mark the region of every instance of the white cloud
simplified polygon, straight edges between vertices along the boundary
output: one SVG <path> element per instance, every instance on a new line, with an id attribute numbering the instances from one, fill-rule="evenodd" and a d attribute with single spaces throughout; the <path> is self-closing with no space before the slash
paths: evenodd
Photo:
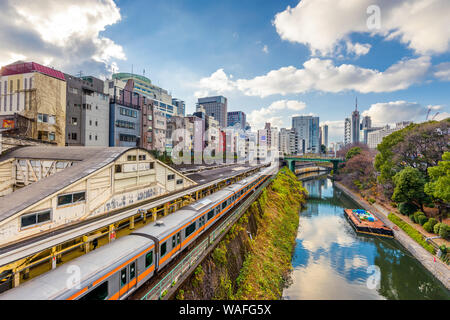
<path id="1" fill-rule="evenodd" d="M 372 104 L 369 110 L 362 112 L 363 116 L 370 116 L 372 120 L 373 125 L 377 126 L 394 123 L 402 121 L 412 121 L 421 122 L 425 121 L 429 107 L 432 110 L 437 110 L 441 109 L 441 106 L 428 106 L 426 107 L 418 103 L 413 102 L 399 101 L 394 102 L 380 103 Z"/>
<path id="2" fill-rule="evenodd" d="M 443 81 L 450 81 L 450 62 L 446 62 L 444 63 L 439 64 L 433 69 L 435 69 L 434 76 L 439 79 Z"/>
<path id="3" fill-rule="evenodd" d="M 403 60 L 393 65 L 383 72 L 377 70 L 364 68 L 353 65 L 343 64 L 339 66 L 335 66 L 331 60 L 322 60 L 317 58 L 313 58 L 305 62 L 302 70 L 292 66 L 286 67 L 271 71 L 265 75 L 253 78 L 248 80 L 244 79 L 240 79 L 236 81 L 236 87 L 247 95 L 264 97 L 275 94 L 287 95 L 285 94 L 303 93 L 314 90 L 335 93 L 347 90 L 354 90 L 362 93 L 379 92 L 391 92 L 408 88 L 415 83 L 419 82 L 426 74 L 430 66 L 430 59 L 427 57 L 420 57 L 420 58 L 408 60 Z"/>
<path id="4" fill-rule="evenodd" d="M 450 29 L 448 25 L 448 18 L 450 14 L 450 0 L 401 0 L 397 1 L 387 0 L 301 0 L 295 8 L 288 7 L 274 17 L 273 23 L 278 33 L 282 39 L 307 45 L 314 55 L 329 55 L 335 53 L 345 42 L 349 42 L 352 33 L 362 33 L 370 35 L 378 35 L 387 40 L 398 40 L 419 54 L 425 55 L 445 53 L 450 49 Z M 367 9 L 374 4 L 380 8 L 380 29 L 368 28 L 368 20 L 374 17 L 373 12 L 367 13 Z"/>
<path id="5" fill-rule="evenodd" d="M 249 96 L 258 96 L 263 98 L 272 95 L 278 94 L 282 95 L 304 93 L 310 91 L 318 91 L 336 93 L 348 90 L 354 90 L 362 93 L 381 92 L 391 92 L 406 89 L 412 85 L 421 81 L 427 74 L 431 66 L 430 57 L 420 57 L 416 59 L 403 60 L 391 66 L 385 71 L 364 68 L 349 64 L 344 64 L 337 66 L 329 59 L 312 58 L 304 63 L 302 69 L 290 66 L 270 71 L 266 75 L 258 76 L 252 79 L 239 79 L 235 81 L 225 73 L 223 69 L 219 69 L 210 76 L 200 80 L 196 85 L 200 90 L 196 93 L 196 97 L 214 92 L 221 94 L 238 90 Z"/>
<path id="6" fill-rule="evenodd" d="M 247 120 L 250 124 L 254 130 L 263 128 L 266 122 L 270 122 L 272 126 L 277 127 L 286 127 L 285 120 L 290 118 L 288 117 L 283 117 L 276 115 L 283 111 L 300 111 L 306 109 L 306 105 L 303 101 L 287 100 L 274 101 L 270 106 L 259 109 L 253 111 L 247 115 Z"/>
<path id="7" fill-rule="evenodd" d="M 121 20 L 120 10 L 112 0 L 42 0 L 38 1 L 28 0 L 10 0 L 0 2 L 0 31 L 0 42 L 2 46 L 0 53 L 0 66 L 16 61 L 19 57 L 22 60 L 34 61 L 67 71 L 83 70 L 87 72 L 93 72 L 99 76 L 107 74 L 117 59 L 125 60 L 126 56 L 122 47 L 110 39 L 101 35 L 107 26 L 115 24 Z"/>
<path id="8" fill-rule="evenodd" d="M 347 51 L 349 54 L 353 54 L 357 56 L 360 56 L 368 54 L 371 48 L 371 45 L 369 44 L 364 44 L 356 43 L 354 44 L 349 41 L 346 42 Z"/>
<path id="9" fill-rule="evenodd" d="M 265 44 L 262 50 L 264 53 L 268 54 L 269 52 L 268 46 L 266 45 Z"/>

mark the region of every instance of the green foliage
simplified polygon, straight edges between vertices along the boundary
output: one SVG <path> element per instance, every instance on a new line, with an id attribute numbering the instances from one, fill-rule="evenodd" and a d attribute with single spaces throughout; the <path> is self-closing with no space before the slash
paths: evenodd
<path id="1" fill-rule="evenodd" d="M 440 226 L 441 228 L 441 223 L 436 223 L 433 229 L 433 230 L 435 234 L 439 234 Z"/>
<path id="2" fill-rule="evenodd" d="M 226 245 L 220 245 L 222 246 L 218 247 L 214 250 L 212 255 L 215 263 L 222 266 L 226 265 L 227 259 L 227 250 L 225 246 Z"/>
<path id="3" fill-rule="evenodd" d="M 435 251 L 434 247 L 425 241 L 422 236 L 417 230 L 407 223 L 405 222 L 394 214 L 390 213 L 388 216 L 389 220 L 396 224 L 399 227 L 404 231 L 414 240 L 418 243 L 428 251 L 434 255 Z"/>
<path id="4" fill-rule="evenodd" d="M 354 157 L 355 156 L 360 154 L 362 150 L 360 147 L 355 147 L 351 149 L 347 152 L 347 153 L 345 157 L 347 161 Z"/>
<path id="5" fill-rule="evenodd" d="M 433 233 L 434 231 L 434 227 L 437 223 L 437 220 L 433 218 L 430 218 L 423 226 L 424 229 L 428 232 Z"/>
<path id="6" fill-rule="evenodd" d="M 425 179 L 418 169 L 410 167 L 407 167 L 395 175 L 393 178 L 395 185 L 394 194 L 393 192 L 392 200 L 399 203 L 404 202 L 423 204 L 428 198 L 424 191 L 424 187 L 426 182 Z"/>
<path id="7" fill-rule="evenodd" d="M 445 152 L 442 157 L 442 161 L 439 162 L 437 166 L 432 167 L 428 168 L 428 173 L 430 178 L 430 182 L 425 185 L 425 193 L 440 201 L 450 203 L 450 152 Z"/>
<path id="8" fill-rule="evenodd" d="M 377 201 L 375 199 L 371 198 L 368 199 L 369 203 L 373 204 Z"/>
<path id="9" fill-rule="evenodd" d="M 192 283 L 193 287 L 197 287 L 202 283 L 204 275 L 204 273 L 203 269 L 201 265 L 200 265 L 195 269 L 194 274 L 194 278 L 193 276 Z"/>
<path id="10" fill-rule="evenodd" d="M 448 239 L 450 235 L 450 226 L 443 223 L 440 225 L 439 232 L 439 236 L 443 238 L 444 239 Z"/>
<path id="11" fill-rule="evenodd" d="M 184 290 L 182 290 L 180 289 L 177 294 L 176 297 L 177 300 L 184 300 Z"/>
<path id="12" fill-rule="evenodd" d="M 418 218 L 418 222 L 422 227 L 427 221 L 428 223 L 428 218 L 424 215 L 419 215 Z"/>
<path id="13" fill-rule="evenodd" d="M 449 250 L 450 249 L 445 246 L 447 245 L 442 245 L 438 248 L 441 250 L 442 254 L 446 254 Z"/>
<path id="14" fill-rule="evenodd" d="M 418 212 L 415 212 L 413 216 L 414 218 L 414 222 L 417 224 L 421 223 L 418 221 L 420 221 L 419 218 L 421 217 L 425 217 L 425 214 L 422 212 L 420 211 L 416 211 Z"/>
<path id="15" fill-rule="evenodd" d="M 398 204 L 398 208 L 399 212 L 404 215 L 410 215 L 417 211 L 419 208 L 414 204 L 406 202 Z"/>

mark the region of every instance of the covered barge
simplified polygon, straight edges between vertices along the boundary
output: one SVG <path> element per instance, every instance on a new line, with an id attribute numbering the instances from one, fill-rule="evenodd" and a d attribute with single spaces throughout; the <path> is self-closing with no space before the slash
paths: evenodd
<path id="1" fill-rule="evenodd" d="M 392 230 L 388 227 L 380 220 L 374 216 L 371 212 L 361 209 L 344 209 L 344 213 L 347 219 L 357 232 L 367 234 L 373 235 L 393 238 L 394 234 Z"/>

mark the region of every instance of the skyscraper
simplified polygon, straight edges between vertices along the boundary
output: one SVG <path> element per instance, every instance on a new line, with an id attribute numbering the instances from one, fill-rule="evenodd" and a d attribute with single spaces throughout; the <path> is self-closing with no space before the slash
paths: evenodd
<path id="1" fill-rule="evenodd" d="M 358 110 L 358 106 L 357 99 L 356 100 L 356 104 L 355 111 L 352 112 L 351 134 L 352 138 L 352 143 L 359 143 L 360 141 L 360 114 Z"/>
<path id="2" fill-rule="evenodd" d="M 320 140 L 321 145 L 325 145 L 328 149 L 328 125 L 323 125 L 321 128 L 321 142 Z"/>
<path id="3" fill-rule="evenodd" d="M 202 106 L 205 110 L 207 115 L 214 117 L 218 121 L 221 128 L 227 128 L 227 98 L 220 96 L 214 96 L 216 97 L 211 97 L 199 98 L 198 101 L 197 106 Z"/>
<path id="4" fill-rule="evenodd" d="M 350 118 L 346 118 L 345 121 L 345 125 L 344 140 L 344 144 L 346 145 L 351 144 L 351 122 Z"/>
<path id="5" fill-rule="evenodd" d="M 320 149 L 319 130 L 319 117 L 307 116 L 292 117 L 292 128 L 296 130 L 298 137 L 298 141 L 299 151 L 305 153 L 319 153 Z"/>

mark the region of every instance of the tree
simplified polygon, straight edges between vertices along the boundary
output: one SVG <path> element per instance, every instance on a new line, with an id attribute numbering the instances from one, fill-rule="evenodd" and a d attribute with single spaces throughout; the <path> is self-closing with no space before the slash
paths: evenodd
<path id="1" fill-rule="evenodd" d="M 327 150 L 326 146 L 325 145 L 321 145 L 321 152 L 322 154 L 326 154 Z"/>
<path id="2" fill-rule="evenodd" d="M 362 150 L 360 147 L 355 147 L 351 149 L 347 152 L 346 157 L 346 159 L 347 161 L 351 159 L 355 156 L 360 154 Z"/>
<path id="3" fill-rule="evenodd" d="M 407 167 L 395 175 L 393 179 L 395 185 L 394 192 L 392 198 L 395 202 L 400 203 L 404 202 L 411 203 L 415 204 L 423 210 L 423 204 L 427 202 L 428 198 L 427 194 L 425 194 L 424 189 L 426 181 L 422 174 L 417 168 Z"/>
<path id="4" fill-rule="evenodd" d="M 443 212 L 449 207 L 450 199 L 450 152 L 445 152 L 442 157 L 442 161 L 439 162 L 437 166 L 432 167 L 428 168 L 428 173 L 431 180 L 426 184 L 424 189 L 425 193 L 432 197 L 433 201 L 439 210 L 439 219 L 442 223 Z"/>

